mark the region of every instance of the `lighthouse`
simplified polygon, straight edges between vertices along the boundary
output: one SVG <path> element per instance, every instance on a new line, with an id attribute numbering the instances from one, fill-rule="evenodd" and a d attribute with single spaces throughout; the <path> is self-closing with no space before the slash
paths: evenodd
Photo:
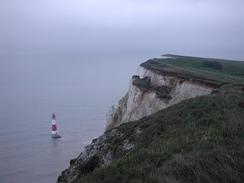
<path id="1" fill-rule="evenodd" d="M 62 136 L 58 135 L 57 130 L 56 115 L 54 112 L 52 115 L 52 136 L 50 137 L 55 138 L 62 138 L 60 137 Z"/>

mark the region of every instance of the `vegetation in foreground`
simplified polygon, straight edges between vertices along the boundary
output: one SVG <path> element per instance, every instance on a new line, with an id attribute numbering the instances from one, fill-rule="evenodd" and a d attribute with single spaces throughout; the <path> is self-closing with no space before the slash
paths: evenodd
<path id="1" fill-rule="evenodd" d="M 124 124 L 116 129 L 122 132 L 130 142 L 135 144 L 135 148 L 130 153 L 118 158 L 107 167 L 99 168 L 94 167 L 84 173 L 84 166 L 79 179 L 74 183 L 104 183 L 115 183 L 119 182 L 126 183 L 140 183 L 144 182 L 149 183 L 205 183 L 209 182 L 214 183 L 244 183 L 244 93 L 242 89 L 236 89 L 230 86 L 231 89 L 222 89 L 220 93 L 188 100 L 185 101 L 161 111 L 151 116 L 142 119 L 138 121 Z M 111 139 L 111 150 L 116 152 L 116 146 L 112 146 L 113 142 L 119 143 L 125 140 L 119 137 Z M 92 167 L 92 160 L 87 168 Z M 139 133 L 134 133 L 136 128 Z"/>

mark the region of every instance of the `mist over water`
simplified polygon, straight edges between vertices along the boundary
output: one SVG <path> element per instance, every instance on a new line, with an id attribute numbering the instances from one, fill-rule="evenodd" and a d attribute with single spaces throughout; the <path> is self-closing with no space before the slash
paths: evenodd
<path id="1" fill-rule="evenodd" d="M 69 1 L 65 0 L 0 0 L 0 55 L 43 54 L 64 53 L 72 55 L 82 54 L 84 56 L 98 55 L 104 58 L 104 55 L 112 57 L 124 57 L 131 58 L 139 55 L 143 55 L 147 57 L 164 53 L 169 53 L 198 56 L 237 59 L 244 60 L 244 53 L 243 49 L 244 45 L 244 0 L 238 0 L 156 0 L 150 1 L 140 0 L 73 0 Z"/>
<path id="2" fill-rule="evenodd" d="M 130 76 L 134 73 L 139 64 L 144 58 L 109 58 L 103 59 L 99 58 L 85 59 L 81 57 L 62 56 L 50 57 L 23 57 L 16 58 L 1 58 L 0 65 L 0 126 L 0 183 L 24 182 L 45 183 L 55 182 L 59 173 L 69 166 L 69 161 L 77 156 L 92 139 L 97 137 L 103 133 L 105 125 L 105 116 L 111 105 L 116 104 L 118 100 L 126 91 L 128 87 Z M 53 140 L 50 138 L 51 132 L 51 112 L 56 112 L 59 133 L 63 136 L 61 140 Z"/>

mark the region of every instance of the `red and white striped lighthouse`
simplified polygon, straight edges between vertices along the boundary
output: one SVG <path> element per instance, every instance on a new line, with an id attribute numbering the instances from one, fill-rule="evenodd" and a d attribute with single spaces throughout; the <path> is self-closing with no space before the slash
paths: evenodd
<path id="1" fill-rule="evenodd" d="M 52 115 L 52 138 L 62 138 L 60 137 L 62 136 L 58 135 L 57 130 L 56 115 L 54 112 Z"/>

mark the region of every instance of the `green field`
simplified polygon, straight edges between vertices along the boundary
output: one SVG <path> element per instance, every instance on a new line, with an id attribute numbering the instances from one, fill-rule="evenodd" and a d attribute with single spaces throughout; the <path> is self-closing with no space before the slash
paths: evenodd
<path id="1" fill-rule="evenodd" d="M 226 60 L 222 59 L 204 58 L 196 57 L 178 56 L 174 55 L 174 57 L 177 59 L 159 59 L 158 61 L 161 63 L 165 63 L 180 67 L 188 69 L 191 69 L 196 70 L 202 72 L 208 72 L 218 74 L 228 75 L 238 77 L 244 77 L 244 62 L 242 61 Z M 221 63 L 222 67 L 223 66 L 221 70 L 213 69 L 215 68 L 205 67 L 204 64 L 204 62 L 208 61 L 215 61 Z"/>
<path id="2" fill-rule="evenodd" d="M 169 56 L 174 58 L 159 58 L 151 59 L 141 65 L 150 69 L 157 70 L 163 72 L 173 72 L 182 77 L 187 77 L 185 78 L 201 81 L 208 83 L 214 83 L 212 84 L 222 85 L 228 83 L 240 84 L 244 84 L 244 62 L 240 61 L 228 60 L 218 59 L 206 58 L 194 57 L 174 55 L 164 55 Z"/>

